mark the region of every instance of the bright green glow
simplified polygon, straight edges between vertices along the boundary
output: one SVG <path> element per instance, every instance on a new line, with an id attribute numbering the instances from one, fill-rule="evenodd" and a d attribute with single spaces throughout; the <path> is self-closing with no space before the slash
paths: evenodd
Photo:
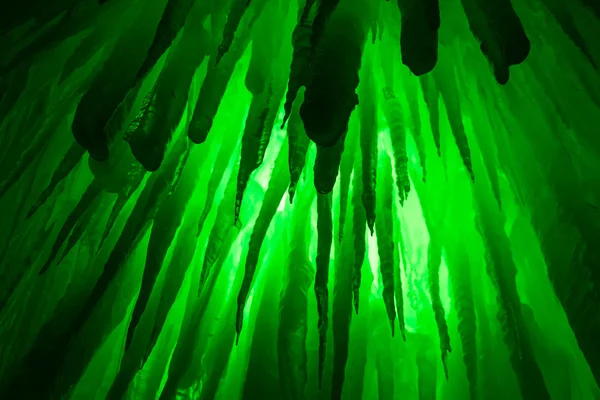
<path id="1" fill-rule="evenodd" d="M 450 71 L 438 69 L 441 79 L 457 81 L 461 111 L 459 115 L 438 98 L 442 157 L 438 157 L 424 94 L 418 78 L 400 64 L 396 31 L 365 50 L 363 63 L 373 62 L 378 93 L 385 83 L 382 54 L 395 61 L 393 86 L 400 100 L 405 131 L 411 191 L 402 208 L 394 187 L 395 265 L 402 267 L 402 289 L 407 341 L 402 340 L 396 320 L 396 336 L 392 339 L 385 309 L 376 234 L 367 238 L 368 254 L 362 267 L 361 312 L 352 317 L 343 399 L 429 399 L 459 400 L 468 399 L 469 385 L 460 328 L 465 286 L 471 288 L 477 327 L 475 363 L 479 399 L 520 400 L 519 375 L 512 366 L 501 322 L 502 304 L 494 277 L 492 250 L 504 261 L 499 270 L 509 273 L 511 259 L 515 265 L 516 309 L 523 309 L 524 331 L 530 337 L 531 351 L 553 400 L 599 400 L 600 391 L 592 373 L 598 358 L 590 349 L 598 312 L 587 312 L 593 302 L 592 262 L 579 260 L 597 231 L 598 179 L 600 172 L 597 138 L 600 115 L 596 101 L 600 80 L 549 14 L 515 0 L 515 7 L 531 36 L 532 54 L 524 64 L 511 69 L 510 83 L 502 88 L 495 83 L 461 12 L 455 19 L 463 22 L 455 40 L 443 41 L 440 57 L 452 60 Z M 282 299 L 287 286 L 302 287 L 300 272 L 289 279 L 289 271 L 304 268 L 313 281 L 318 244 L 316 199 L 302 210 L 298 199 L 313 192 L 315 148 L 312 144 L 293 205 L 286 192 L 267 231 L 244 311 L 244 327 L 235 346 L 235 313 L 252 231 L 270 183 L 277 156 L 288 149 L 287 129 L 280 129 L 284 111 L 279 111 L 263 163 L 253 174 L 244 195 L 239 233 L 234 227 L 222 239 L 225 247 L 212 271 L 220 270 L 197 297 L 198 285 L 213 226 L 228 226 L 233 218 L 233 201 L 226 199 L 226 187 L 241 153 L 237 148 L 215 193 L 214 204 L 198 237 L 195 232 L 207 197 L 207 186 L 223 141 L 242 137 L 252 98 L 244 83 L 252 56 L 249 48 L 236 66 L 206 143 L 194 146 L 182 175 L 200 171 L 192 184 L 193 193 L 166 257 L 130 350 L 124 353 L 124 342 L 142 279 L 152 230 L 148 230 L 113 281 L 94 313 L 72 342 L 64 367 L 56 367 L 65 386 L 55 390 L 73 400 L 105 399 L 111 390 L 127 399 L 156 399 L 175 380 L 177 399 L 229 400 L 278 399 L 287 380 L 302 381 L 303 353 L 278 348 L 282 325 L 290 343 L 300 341 L 306 328 L 306 399 L 326 399 L 331 391 L 337 330 L 333 315 L 337 271 L 348 266 L 343 252 L 354 245 L 348 236 L 339 244 L 340 179 L 333 189 L 334 241 L 330 255 L 328 344 L 323 387 L 318 389 L 318 352 L 317 307 L 312 281 L 292 297 L 307 306 L 307 317 L 291 328 L 282 323 Z M 1 198 L 0 266 L 0 301 L 9 300 L 0 312 L 0 385 L 32 345 L 55 340 L 61 327 L 69 327 L 77 306 L 85 302 L 150 178 L 149 173 L 121 213 L 105 245 L 96 256 L 96 249 L 117 194 L 102 193 L 82 238 L 61 263 L 40 278 L 37 273 L 47 257 L 58 231 L 92 180 L 87 155 L 30 220 L 22 218 L 47 184 L 73 140 L 69 127 L 75 111 L 67 111 L 68 117 L 7 195 Z M 34 137 L 42 129 L 21 116 L 58 69 L 46 58 L 33 66 L 27 90 L 0 128 L 0 160 L 3 168 L 15 165 L 26 144 L 10 144 L 9 127 L 24 123 L 23 138 Z M 428 283 L 428 247 L 435 234 L 443 241 L 439 293 L 452 347 L 447 362 L 450 378 L 445 380 L 440 352 L 440 339 Z M 166 269 L 182 264 L 181 282 L 157 342 L 142 369 L 138 367 L 164 290 L 177 285 Z M 61 86 L 51 86 L 50 100 L 60 106 L 64 96 L 77 88 L 107 53 L 100 52 Z M 207 69 L 206 61 L 195 74 L 187 106 L 172 143 L 186 134 Z M 450 118 L 463 119 L 476 181 L 471 183 L 451 129 Z M 388 125 L 383 115 L 382 98 L 379 102 L 378 149 L 396 162 Z M 133 108 L 140 109 L 144 95 L 157 80 L 164 56 L 144 82 Z M 291 33 L 297 11 L 293 1 L 286 23 L 283 54 L 291 53 Z M 574 2 L 572 9 L 591 38 L 598 25 Z M 51 54 L 62 64 L 76 44 L 68 41 Z M 45 375 L 28 364 L 27 386 L 33 387 Z M 230 201 L 228 218 L 219 219 L 219 205 Z M 299 245 L 306 253 L 305 266 L 293 251 Z M 288 58 L 274 62 L 287 74 Z M 346 223 L 352 222 L 351 188 Z M 297 226 L 308 225 L 304 243 Z M 492 240 L 486 240 L 485 226 L 493 231 Z M 361 122 L 354 111 L 350 127 Z M 289 365 L 279 361 L 286 355 L 291 358 Z M 421 139 L 427 159 L 421 160 Z M 212 398 L 207 388 L 213 385 L 216 392 Z M 36 336 L 49 320 L 52 324 Z"/>

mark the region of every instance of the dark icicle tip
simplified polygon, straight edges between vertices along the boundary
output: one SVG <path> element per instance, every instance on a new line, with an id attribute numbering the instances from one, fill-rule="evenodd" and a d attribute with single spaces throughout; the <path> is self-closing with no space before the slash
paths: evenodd
<path id="1" fill-rule="evenodd" d="M 95 160 L 99 162 L 104 162 L 108 161 L 109 157 L 109 151 L 108 146 L 104 145 L 98 145 L 93 149 L 87 149 L 90 156 L 91 157 Z"/>
<path id="2" fill-rule="evenodd" d="M 138 142 L 134 135 L 126 140 L 129 144 L 132 153 L 136 160 L 138 160 L 144 169 L 149 172 L 153 172 L 157 171 L 160 167 L 162 163 L 164 156 L 163 152 L 155 146 L 148 147 L 144 142 Z"/>
<path id="3" fill-rule="evenodd" d="M 300 109 L 300 114 L 305 130 L 307 136 L 315 143 L 317 147 L 324 148 L 330 148 L 336 145 L 344 135 L 348 127 L 347 121 L 341 121 L 337 118 L 332 117 L 330 111 L 322 109 L 316 108 L 316 105 L 309 105 L 305 100 Z"/>
<path id="4" fill-rule="evenodd" d="M 370 233 L 370 235 L 373 236 L 375 232 L 375 226 L 374 228 L 375 223 L 374 220 L 373 222 L 368 222 L 368 225 L 367 223 Z"/>
<path id="5" fill-rule="evenodd" d="M 420 47 L 421 42 L 413 42 L 402 37 L 401 41 L 402 57 L 402 63 L 407 66 L 414 75 L 418 77 L 426 74 L 432 71 L 435 67 L 438 61 L 437 46 L 437 32 L 435 35 L 435 43 L 428 46 L 424 49 Z"/>
<path id="6" fill-rule="evenodd" d="M 136 159 L 141 163 L 145 170 L 149 172 L 153 172 L 157 171 L 160 167 L 162 163 L 163 159 L 162 155 L 158 155 L 152 156 L 147 157 L 148 154 L 152 154 L 152 152 L 144 153 L 137 153 L 132 150 Z"/>
<path id="7" fill-rule="evenodd" d="M 209 118 L 204 115 L 202 115 L 197 118 L 193 118 L 188 129 L 188 138 L 195 144 L 201 144 L 205 142 L 207 138 L 209 132 L 212 126 L 212 122 Z"/>
<path id="8" fill-rule="evenodd" d="M 412 66 L 414 65 L 409 66 L 410 71 L 417 77 L 425 75 L 431 72 L 434 68 L 437 63 L 437 57 L 436 60 L 431 62 L 431 64 L 424 66 Z"/>
<path id="9" fill-rule="evenodd" d="M 341 136 L 330 137 L 326 137 L 321 140 L 319 140 L 318 146 L 324 148 L 328 148 L 336 146 L 340 141 L 340 139 L 344 136 L 344 132 L 348 131 L 347 130 L 347 125 L 346 128 L 343 128 L 339 131 L 343 132 L 339 135 Z"/>
<path id="10" fill-rule="evenodd" d="M 125 347 L 125 351 L 127 352 L 130 348 L 132 343 L 133 335 L 133 334 L 128 333 L 127 335 Z M 133 328 L 128 328 L 128 331 L 132 329 Z"/>
<path id="11" fill-rule="evenodd" d="M 36 202 L 29 210 L 27 214 L 26 215 L 25 219 L 28 220 L 33 216 L 41 205 Z"/>
<path id="12" fill-rule="evenodd" d="M 38 273 L 38 276 L 42 276 L 43 275 L 48 271 L 51 265 L 51 260 L 48 260 L 40 270 Z"/>
<path id="13" fill-rule="evenodd" d="M 315 185 L 315 188 L 319 194 L 324 195 L 325 195 L 329 194 L 332 190 L 333 189 L 319 187 L 316 183 Z"/>
<path id="14" fill-rule="evenodd" d="M 507 67 L 503 67 L 495 66 L 494 69 L 494 76 L 497 82 L 501 85 L 505 85 L 508 83 L 509 79 L 509 68 Z"/>
<path id="15" fill-rule="evenodd" d="M 215 65 L 216 66 L 218 65 L 228 50 L 229 49 L 224 46 L 219 46 L 217 53 Z"/>

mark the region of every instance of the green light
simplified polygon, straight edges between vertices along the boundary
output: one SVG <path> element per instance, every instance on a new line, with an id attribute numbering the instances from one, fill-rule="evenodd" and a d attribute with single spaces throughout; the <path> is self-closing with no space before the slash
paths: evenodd
<path id="1" fill-rule="evenodd" d="M 418 23 L 420 8 L 407 7 L 412 1 L 341 0 L 324 25 L 321 37 L 306 26 L 296 29 L 305 1 L 269 0 L 241 0 L 116 0 L 71 6 L 64 1 L 15 4 L 0 20 L 0 347 L 0 399 L 157 400 L 341 400 L 600 400 L 599 312 L 600 164 L 600 77 L 593 64 L 600 62 L 598 12 L 590 0 L 555 2 L 461 0 L 441 1 L 441 25 Z M 286 116 L 286 86 L 292 94 L 295 83 L 303 86 Z M 328 3 L 322 0 L 305 16 L 319 22 Z M 532 48 L 524 62 L 516 62 L 524 50 L 519 18 Z M 302 171 L 292 199 L 288 187 L 294 168 Z M 330 187 L 338 170 L 331 194 L 317 194 L 316 188 Z M 432 67 L 432 49 L 438 53 L 434 68 L 425 75 L 414 75 Z M 332 241 L 329 250 L 329 208 L 331 199 Z M 366 226 L 375 213 L 374 235 Z"/>

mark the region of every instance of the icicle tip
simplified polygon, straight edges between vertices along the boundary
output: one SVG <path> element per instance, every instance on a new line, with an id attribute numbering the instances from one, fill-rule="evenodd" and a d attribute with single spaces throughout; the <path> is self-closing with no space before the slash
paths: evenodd
<path id="1" fill-rule="evenodd" d="M 287 123 L 290 117 L 289 113 L 286 112 L 283 119 L 282 123 L 280 127 L 281 130 L 285 129 Z"/>
<path id="2" fill-rule="evenodd" d="M 223 57 L 226 53 L 228 49 L 227 49 L 223 46 L 219 46 L 217 53 L 216 59 L 215 66 L 217 66 Z"/>
<path id="3" fill-rule="evenodd" d="M 48 260 L 40 270 L 38 273 L 38 276 L 41 276 L 45 274 L 49 269 L 52 263 L 52 259 Z"/>
<path id="4" fill-rule="evenodd" d="M 133 330 L 130 326 L 127 331 L 127 335 L 125 345 L 125 351 L 127 352 L 130 348 L 132 343 L 133 337 Z"/>
<path id="5" fill-rule="evenodd" d="M 29 220 L 35 213 L 37 211 L 38 207 L 37 203 L 30 208 L 26 215 L 25 220 Z"/>

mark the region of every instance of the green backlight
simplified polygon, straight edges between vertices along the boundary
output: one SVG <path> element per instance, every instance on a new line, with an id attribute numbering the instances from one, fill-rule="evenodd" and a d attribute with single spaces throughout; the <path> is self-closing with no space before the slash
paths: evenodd
<path id="1" fill-rule="evenodd" d="M 484 0 L 442 0 L 438 55 L 434 70 L 416 77 L 414 71 L 427 67 L 427 31 L 418 37 L 412 54 L 398 8 L 412 16 L 411 1 L 341 0 L 325 25 L 317 53 L 310 53 L 311 31 L 296 30 L 305 1 L 247 0 L 112 0 L 95 4 L 18 5 L 0 20 L 0 131 L 0 400 L 147 400 L 373 400 L 600 400 L 600 298 L 598 293 L 600 258 L 600 78 L 594 63 L 600 61 L 599 24 L 592 1 L 512 1 L 532 47 L 525 61 L 499 66 L 516 49 L 499 48 L 496 43 L 519 34 L 514 23 L 502 38 L 494 36 L 507 16 L 467 20 L 468 9 L 481 9 Z M 290 112 L 286 107 L 286 91 L 294 86 L 293 39 L 299 37 L 311 62 Z M 163 16 L 171 16 L 170 34 L 159 35 Z M 483 55 L 477 31 L 488 39 L 489 60 Z M 321 0 L 306 17 L 318 21 L 318 5 L 334 4 Z M 498 0 L 498 10 L 512 3 Z"/>

